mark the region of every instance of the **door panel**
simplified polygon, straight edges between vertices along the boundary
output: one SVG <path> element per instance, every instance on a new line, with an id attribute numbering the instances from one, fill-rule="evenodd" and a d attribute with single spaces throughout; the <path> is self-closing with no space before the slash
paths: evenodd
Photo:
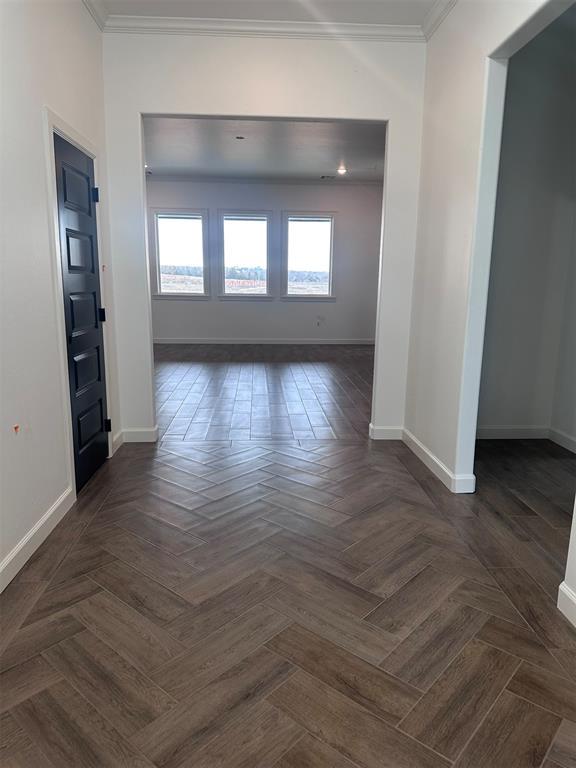
<path id="1" fill-rule="evenodd" d="M 108 456 L 107 414 L 102 323 L 99 317 L 101 301 L 98 258 L 96 208 L 93 200 L 94 174 L 93 160 L 60 136 L 54 135 L 60 242 L 67 346 L 76 483 L 77 492 L 104 462 Z"/>

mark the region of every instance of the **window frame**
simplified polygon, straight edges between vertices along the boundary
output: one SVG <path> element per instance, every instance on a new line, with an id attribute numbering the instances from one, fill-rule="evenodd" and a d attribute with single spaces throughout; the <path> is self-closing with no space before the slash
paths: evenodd
<path id="1" fill-rule="evenodd" d="M 219 300 L 259 301 L 267 301 L 274 300 L 275 296 L 273 289 L 273 276 L 272 271 L 274 267 L 271 253 L 273 246 L 273 211 L 267 210 L 223 209 L 218 209 L 218 292 L 217 296 Z M 250 219 L 266 219 L 267 225 L 266 252 L 266 293 L 257 294 L 225 293 L 225 255 L 224 232 L 224 222 L 227 217 L 232 217 Z"/>
<path id="2" fill-rule="evenodd" d="M 149 210 L 152 215 L 153 236 L 152 241 L 154 249 L 152 256 L 152 267 L 151 271 L 152 285 L 152 298 L 162 300 L 211 300 L 211 278 L 210 269 L 209 234 L 210 218 L 208 209 L 194 208 L 153 208 Z M 200 218 L 202 222 L 202 237 L 204 289 L 202 293 L 176 292 L 161 291 L 159 240 L 158 221 L 160 217 L 173 218 Z"/>
<path id="3" fill-rule="evenodd" d="M 282 274 L 281 281 L 281 297 L 282 301 L 325 302 L 332 302 L 336 300 L 334 289 L 334 248 L 336 221 L 337 216 L 335 211 L 290 211 L 282 211 L 282 244 L 281 267 Z M 289 253 L 289 224 L 291 219 L 316 220 L 331 220 L 331 226 L 329 272 L 329 294 L 302 294 L 288 293 Z"/>

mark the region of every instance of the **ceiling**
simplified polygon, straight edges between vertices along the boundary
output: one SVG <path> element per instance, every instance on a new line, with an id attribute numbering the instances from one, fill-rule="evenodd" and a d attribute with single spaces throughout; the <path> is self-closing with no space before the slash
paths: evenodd
<path id="1" fill-rule="evenodd" d="M 233 19 L 249 21 L 292 22 L 332 22 L 338 24 L 424 25 L 435 4 L 435 0 L 99 0 L 106 15 L 116 15 L 205 19 Z"/>
<path id="2" fill-rule="evenodd" d="M 192 177 L 196 179 L 228 179 L 302 181 L 320 181 L 322 176 L 332 177 L 324 180 L 341 183 L 382 181 L 384 165 L 385 124 L 376 122 L 340 121 L 260 120 L 165 117 L 147 116 L 143 118 L 144 130 L 145 162 L 152 177 Z M 341 177 L 336 170 L 343 165 L 348 171 Z"/>

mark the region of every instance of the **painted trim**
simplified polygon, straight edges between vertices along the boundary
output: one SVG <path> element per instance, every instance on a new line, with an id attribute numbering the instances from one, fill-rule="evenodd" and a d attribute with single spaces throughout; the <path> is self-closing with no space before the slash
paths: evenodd
<path id="1" fill-rule="evenodd" d="M 122 443 L 136 443 L 157 442 L 158 438 L 158 427 L 157 425 L 152 428 L 138 428 L 122 429 Z"/>
<path id="2" fill-rule="evenodd" d="M 490 426 L 478 427 L 477 432 L 477 439 L 548 439 L 572 452 L 576 453 L 576 437 L 565 432 L 551 427 L 539 426 L 524 426 L 507 425 L 503 426 Z"/>
<path id="3" fill-rule="evenodd" d="M 403 429 L 403 441 L 422 462 L 454 493 L 474 493 L 476 482 L 475 474 L 455 474 L 416 437 L 409 430 Z"/>
<path id="4" fill-rule="evenodd" d="M 549 437 L 550 428 L 543 426 L 502 425 L 504 426 L 478 426 L 476 434 L 476 439 L 545 439 Z"/>
<path id="5" fill-rule="evenodd" d="M 431 8 L 422 24 L 421 28 L 426 40 L 430 39 L 456 4 L 457 0 L 436 0 Z"/>
<path id="6" fill-rule="evenodd" d="M 0 593 L 5 588 L 25 565 L 34 553 L 74 504 L 76 497 L 73 487 L 69 485 L 31 529 L 5 557 L 0 564 Z"/>
<path id="7" fill-rule="evenodd" d="M 101 0 L 82 0 L 83 4 L 101 31 L 103 32 L 108 15 L 108 13 Z"/>
<path id="8" fill-rule="evenodd" d="M 109 452 L 109 458 L 111 458 L 121 446 L 124 442 L 124 435 L 121 429 L 117 432 L 113 434 L 111 441 L 111 444 Z"/>
<path id="9" fill-rule="evenodd" d="M 548 438 L 552 441 L 572 452 L 576 454 L 576 437 L 569 434 L 563 431 L 555 429 L 551 427 L 549 430 Z"/>
<path id="10" fill-rule="evenodd" d="M 576 627 L 576 593 L 564 580 L 559 586 L 557 606 L 560 611 L 568 620 L 572 625 Z"/>
<path id="11" fill-rule="evenodd" d="M 425 43 L 426 39 L 420 25 L 396 25 L 351 23 L 341 24 L 319 21 L 310 22 L 196 18 L 184 17 L 165 17 L 122 15 L 111 14 L 107 18 L 103 27 L 104 33 L 145 34 L 165 34 L 202 36 L 255 37 L 294 39 L 321 39 L 382 42 L 406 42 Z M 94 0 L 83 0 L 88 7 Z"/>
<path id="12" fill-rule="evenodd" d="M 391 427 L 377 426 L 371 423 L 369 425 L 369 437 L 374 440 L 403 440 L 403 427 Z"/>
<path id="13" fill-rule="evenodd" d="M 221 339 L 199 338 L 158 338 L 154 339 L 154 344 L 212 344 L 216 345 L 221 344 L 271 344 L 280 345 L 285 344 L 308 345 L 363 345 L 374 346 L 374 339 L 313 339 L 309 338 L 297 339 L 291 338 L 285 339 L 277 338 L 273 339 L 267 338 L 233 338 Z"/>

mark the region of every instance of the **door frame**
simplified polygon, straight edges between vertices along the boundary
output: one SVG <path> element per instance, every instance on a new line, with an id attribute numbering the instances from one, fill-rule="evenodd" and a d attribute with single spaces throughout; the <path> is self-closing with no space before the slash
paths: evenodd
<path id="1" fill-rule="evenodd" d="M 482 130 L 477 188 L 477 200 L 469 275 L 466 327 L 461 375 L 455 466 L 453 473 L 467 477 L 467 484 L 460 492 L 474 492 L 475 486 L 474 470 L 479 400 L 488 298 L 497 192 L 500 161 L 501 139 L 504 117 L 506 86 L 509 59 L 547 27 L 571 5 L 574 0 L 560 0 L 544 5 L 494 51 L 486 59 L 485 85 Z"/>
<path id="2" fill-rule="evenodd" d="M 67 482 L 75 501 L 77 494 L 75 476 L 75 464 L 72 426 L 68 362 L 64 308 L 64 295 L 62 273 L 61 252 L 54 144 L 54 134 L 58 135 L 80 150 L 94 161 L 94 183 L 98 187 L 100 175 L 98 152 L 93 143 L 72 127 L 56 113 L 45 106 L 43 116 L 46 166 L 47 198 L 50 238 L 52 289 L 58 333 L 58 361 L 61 374 L 60 379 L 60 389 L 64 412 L 69 415 L 66 421 L 65 434 L 67 461 Z M 104 325 L 103 342 L 103 349 L 105 368 L 105 385 L 107 402 L 110 411 L 110 361 L 108 351 L 110 344 L 110 332 L 108 323 Z M 97 244 L 100 257 L 99 276 L 102 306 L 108 306 L 109 297 L 106 292 L 106 286 L 102 278 L 102 245 L 101 216 L 97 215 Z M 108 433 L 108 457 L 112 456 L 115 449 L 112 433 Z"/>

